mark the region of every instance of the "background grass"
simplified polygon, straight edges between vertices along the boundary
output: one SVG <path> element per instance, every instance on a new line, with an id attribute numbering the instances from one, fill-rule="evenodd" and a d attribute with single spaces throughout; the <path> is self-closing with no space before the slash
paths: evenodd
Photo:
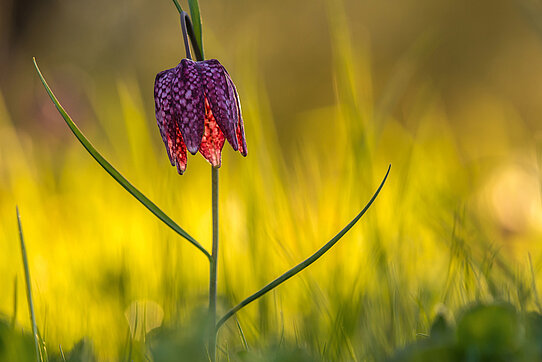
<path id="1" fill-rule="evenodd" d="M 447 12 L 462 7 L 445 4 L 434 8 L 421 1 L 407 2 L 403 9 L 405 25 L 397 22 L 391 7 L 367 7 L 331 0 L 313 3 L 294 2 L 286 9 L 260 3 L 233 2 L 231 8 L 217 1 L 201 2 L 207 56 L 221 58 L 237 85 L 242 101 L 249 155 L 245 160 L 225 146 L 221 176 L 221 254 L 219 262 L 219 312 L 227 309 L 317 249 L 347 223 L 369 199 L 391 162 L 394 168 L 384 189 L 366 217 L 327 255 L 305 272 L 237 314 L 246 342 L 233 318 L 221 331 L 219 345 L 228 356 L 248 348 L 259 352 L 275 345 L 296 346 L 327 360 L 381 360 L 428 330 L 437 312 L 452 318 L 461 307 L 472 302 L 507 301 L 524 311 L 536 308 L 532 285 L 540 282 L 542 214 L 540 199 L 539 82 L 542 56 L 536 28 L 537 4 L 498 2 L 472 8 L 470 14 Z M 100 360 L 111 360 L 120 355 L 138 358 L 137 342 L 147 338 L 143 332 L 162 325 L 186 333 L 198 330 L 198 310 L 206 305 L 208 269 L 205 257 L 154 218 L 122 189 L 83 150 L 55 112 L 33 71 L 30 54 L 37 57 L 43 72 L 64 106 L 94 144 L 121 172 L 209 250 L 211 234 L 210 166 L 199 156 L 189 158 L 187 173 L 181 177 L 169 165 L 154 119 L 152 84 L 156 72 L 178 63 L 182 54 L 176 9 L 166 1 L 148 5 L 141 1 L 120 5 L 98 2 L 91 9 L 78 2 L 68 5 L 59 2 L 36 24 L 30 23 L 8 43 L 0 92 L 0 277 L 0 311 L 8 322 L 14 314 L 14 283 L 17 279 L 15 329 L 31 330 L 25 300 L 14 207 L 19 204 L 25 234 L 38 328 L 51 353 L 69 349 L 82 338 L 87 336 Z M 367 14 L 378 14 L 388 27 L 383 31 Z M 482 28 L 497 39 L 476 38 Z M 436 14 L 443 23 L 437 26 L 426 19 Z M 173 340 L 161 329 L 158 341 Z M 527 260 L 531 252 L 534 280 Z"/>

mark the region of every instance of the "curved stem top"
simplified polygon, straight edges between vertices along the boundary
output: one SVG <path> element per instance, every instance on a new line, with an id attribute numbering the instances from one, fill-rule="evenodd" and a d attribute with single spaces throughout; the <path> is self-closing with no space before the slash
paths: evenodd
<path id="1" fill-rule="evenodd" d="M 179 13 L 183 12 L 182 8 L 178 1 L 179 0 L 173 0 L 173 2 L 177 9 Z"/>
<path id="2" fill-rule="evenodd" d="M 197 39 L 194 33 L 194 29 L 191 21 L 189 16 L 185 11 L 181 11 L 180 15 L 180 19 L 183 36 L 183 40 L 186 52 L 186 58 L 192 59 L 188 39 L 189 37 L 196 57 L 196 60 L 200 61 L 204 59 L 202 49 L 200 49 Z"/>
<path id="3" fill-rule="evenodd" d="M 173 0 L 181 18 L 181 24 L 187 56 L 187 58 L 191 59 L 190 52 L 188 48 L 188 44 L 186 35 L 187 33 L 190 38 L 197 62 L 204 59 L 203 45 L 202 40 L 202 29 L 201 18 L 199 10 L 199 5 L 197 0 L 188 0 L 190 9 L 191 17 L 184 11 L 177 0 Z"/>

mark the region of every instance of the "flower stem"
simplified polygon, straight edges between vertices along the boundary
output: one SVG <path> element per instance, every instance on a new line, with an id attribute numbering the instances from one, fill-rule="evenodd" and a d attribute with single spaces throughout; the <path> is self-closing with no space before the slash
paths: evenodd
<path id="1" fill-rule="evenodd" d="M 173 2 L 175 5 L 179 13 L 183 12 L 182 8 L 178 1 L 177 0 L 173 0 Z"/>
<path id="2" fill-rule="evenodd" d="M 204 58 L 202 49 L 199 47 L 190 18 L 186 12 L 182 11 L 180 14 L 180 19 L 181 27 L 186 54 L 186 59 L 192 59 L 190 51 L 189 42 L 188 40 L 190 39 L 195 55 L 197 61 L 202 61 Z"/>
<path id="3" fill-rule="evenodd" d="M 215 362 L 216 360 L 216 310 L 217 288 L 217 275 L 218 253 L 219 242 L 218 237 L 219 228 L 218 209 L 218 168 L 212 167 L 212 240 L 212 255 L 210 263 L 210 274 L 209 297 L 209 349 L 210 361 Z"/>

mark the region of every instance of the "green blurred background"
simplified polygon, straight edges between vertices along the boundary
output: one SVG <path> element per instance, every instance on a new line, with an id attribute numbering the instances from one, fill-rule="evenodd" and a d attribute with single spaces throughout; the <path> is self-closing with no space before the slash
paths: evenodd
<path id="1" fill-rule="evenodd" d="M 237 1 L 200 0 L 206 58 L 218 58 L 234 79 L 242 102 L 249 154 L 246 160 L 225 145 L 221 172 L 221 256 L 219 262 L 219 310 L 224 311 L 317 249 L 345 225 L 365 205 L 391 162 L 393 166 L 388 183 L 366 218 L 315 266 L 237 314 L 249 346 L 264 347 L 273 340 L 294 341 L 331 360 L 380 360 L 427 330 L 436 312 L 451 313 L 468 302 L 505 300 L 527 310 L 535 305 L 533 286 L 540 282 L 542 221 L 541 186 L 542 126 L 542 2 L 534 0 L 467 1 L 393 0 L 380 2 L 347 0 Z M 85 335 L 92 341 L 99 359 L 110 360 L 122 352 L 128 338 L 145 338 L 133 325 L 137 309 L 146 310 L 146 330 L 163 325 L 193 328 L 192 314 L 206 303 L 208 268 L 205 257 L 149 214 L 101 169 L 71 134 L 47 96 L 32 66 L 33 55 L 59 100 L 92 142 L 124 175 L 209 250 L 211 232 L 210 167 L 200 155 L 189 157 L 187 173 L 180 177 L 170 165 L 154 119 L 153 82 L 157 72 L 175 66 L 184 55 L 177 11 L 170 1 L 121 1 L 1 0 L 0 5 L 0 281 L 0 313 L 29 329 L 14 207 L 19 204 L 27 242 L 38 325 L 51 349 L 61 344 L 66 350 Z M 244 348 L 234 320 L 220 333 L 220 348 L 234 351 Z M 535 277 L 530 276 L 529 252 Z"/>

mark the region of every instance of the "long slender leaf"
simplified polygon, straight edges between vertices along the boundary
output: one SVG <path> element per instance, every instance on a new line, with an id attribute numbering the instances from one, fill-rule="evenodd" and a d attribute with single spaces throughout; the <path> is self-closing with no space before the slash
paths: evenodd
<path id="1" fill-rule="evenodd" d="M 236 318 L 236 323 L 240 334 L 245 351 L 248 351 L 249 349 L 249 348 L 245 335 L 241 326 L 238 320 Z"/>
<path id="2" fill-rule="evenodd" d="M 17 287 L 17 276 L 15 276 L 14 279 L 14 285 L 13 304 L 13 309 L 12 320 L 11 325 L 12 329 L 16 327 L 15 326 L 17 315 L 18 300 Z"/>
<path id="3" fill-rule="evenodd" d="M 191 16 L 192 28 L 195 37 L 201 54 L 201 59 L 197 60 L 203 60 L 204 58 L 203 46 L 202 35 L 202 25 L 200 12 L 199 7 L 198 0 L 188 0 L 189 7 Z"/>
<path id="4" fill-rule="evenodd" d="M 27 298 L 31 320 L 33 334 L 35 346 L 36 358 L 37 361 L 40 362 L 40 351 L 38 341 L 38 333 L 34 310 L 32 297 L 31 286 L 31 281 L 28 263 L 21 222 L 18 206 L 16 209 L 17 219 L 20 241 L 21 252 L 25 275 L 27 294 Z"/>
<path id="5" fill-rule="evenodd" d="M 372 197 L 358 215 L 334 237 L 315 253 L 268 284 L 261 289 L 245 299 L 226 313 L 218 322 L 216 326 L 217 331 L 224 323 L 238 311 L 250 303 L 254 301 L 286 281 L 300 272 L 316 261 L 322 256 L 342 238 L 359 220 L 366 212 L 375 200 L 385 183 L 391 168 L 391 164 L 390 164 L 384 178 Z"/>
<path id="6" fill-rule="evenodd" d="M 209 252 L 159 208 L 143 194 L 137 189 L 101 155 L 84 135 L 63 108 L 55 96 L 45 80 L 38 66 L 35 58 L 33 58 L 35 68 L 49 96 L 60 114 L 76 137 L 84 147 L 99 164 L 124 188 L 139 201 L 149 210 L 169 227 L 192 244 L 210 259 L 212 258 Z"/>
<path id="7" fill-rule="evenodd" d="M 66 361 L 63 350 L 61 345 L 59 344 L 60 357 L 61 356 L 63 362 L 67 362 Z"/>
<path id="8" fill-rule="evenodd" d="M 528 252 L 529 263 L 531 275 L 531 280 L 535 303 L 540 314 L 541 312 L 542 314 L 542 304 L 541 304 L 536 285 L 536 278 L 532 262 L 531 254 L 529 253 Z"/>

